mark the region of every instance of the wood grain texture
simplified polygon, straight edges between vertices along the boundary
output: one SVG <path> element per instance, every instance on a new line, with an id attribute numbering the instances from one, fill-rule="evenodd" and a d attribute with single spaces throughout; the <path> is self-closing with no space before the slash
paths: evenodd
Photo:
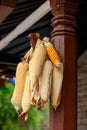
<path id="1" fill-rule="evenodd" d="M 64 65 L 64 76 L 62 94 L 62 100 L 60 105 L 57 110 L 57 111 L 54 110 L 50 104 L 50 130 L 76 130 L 77 128 L 77 115 L 76 111 L 77 107 L 76 102 L 77 104 L 77 69 L 76 71 L 77 63 L 76 65 L 77 57 L 77 41 L 75 29 L 76 25 L 76 18 L 75 18 L 77 10 L 77 0 L 70 0 L 72 1 L 66 0 L 50 0 L 50 4 L 52 8 L 52 13 L 54 16 L 52 20 L 52 24 L 53 30 L 51 34 L 51 42 L 53 43 L 60 55 Z"/>

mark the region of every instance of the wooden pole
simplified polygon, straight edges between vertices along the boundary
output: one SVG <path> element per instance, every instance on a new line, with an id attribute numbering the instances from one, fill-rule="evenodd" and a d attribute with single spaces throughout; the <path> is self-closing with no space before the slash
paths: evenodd
<path id="1" fill-rule="evenodd" d="M 58 107 L 56 111 L 53 109 L 51 105 L 50 106 L 50 130 L 76 130 L 77 128 L 77 115 L 76 111 L 77 107 L 77 95 L 76 97 L 77 91 L 77 80 L 76 82 L 77 76 L 76 70 L 77 52 L 77 44 L 75 26 L 76 28 L 76 22 L 77 4 L 77 0 L 50 0 L 50 4 L 52 8 L 52 13 L 54 17 L 53 16 L 52 22 L 53 30 L 51 34 L 51 40 L 54 45 L 59 53 L 60 53 L 60 55 L 64 64 L 64 77 L 62 93 L 62 98 L 60 106 Z"/>

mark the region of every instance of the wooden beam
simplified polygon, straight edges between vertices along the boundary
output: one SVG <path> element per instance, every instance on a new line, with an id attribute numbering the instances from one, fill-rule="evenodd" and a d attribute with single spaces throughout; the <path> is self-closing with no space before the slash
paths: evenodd
<path id="1" fill-rule="evenodd" d="M 0 8 L 0 24 L 4 21 L 9 14 L 13 11 L 13 8 L 12 8 L 5 6 L 1 5 Z"/>
<path id="2" fill-rule="evenodd" d="M 2 0 L 1 5 L 7 6 L 13 8 L 15 8 L 18 0 Z"/>
<path id="3" fill-rule="evenodd" d="M 77 76 L 76 68 L 77 54 L 77 42 L 75 29 L 76 25 L 76 19 L 75 19 L 77 11 L 77 0 L 50 0 L 50 4 L 52 8 L 52 13 L 54 17 L 53 16 L 52 22 L 53 30 L 51 34 L 51 42 L 53 43 L 60 55 L 64 64 L 64 77 L 62 93 L 62 98 L 60 106 L 58 107 L 56 111 L 53 109 L 51 105 L 50 106 L 50 130 L 76 130 L 77 128 L 77 112 L 76 114 L 77 106 L 77 80 L 76 82 Z"/>
<path id="4" fill-rule="evenodd" d="M 16 6 L 17 2 L 17 0 L 2 0 L 0 4 L 1 4 L 0 7 L 0 24 L 4 21 L 9 14 L 13 11 Z"/>

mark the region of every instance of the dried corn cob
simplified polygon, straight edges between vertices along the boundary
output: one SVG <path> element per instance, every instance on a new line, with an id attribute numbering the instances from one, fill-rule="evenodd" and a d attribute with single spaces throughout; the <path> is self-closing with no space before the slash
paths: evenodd
<path id="1" fill-rule="evenodd" d="M 58 62 L 60 61 L 60 57 L 58 53 L 54 47 L 49 41 L 49 39 L 50 38 L 44 37 L 43 41 L 44 41 L 46 49 L 47 54 L 50 59 L 54 65 L 58 66 Z"/>
<path id="2" fill-rule="evenodd" d="M 16 73 L 16 81 L 15 86 L 11 100 L 11 102 L 14 106 L 14 108 L 16 109 L 17 113 L 18 111 L 21 107 L 22 96 L 23 94 L 25 81 L 26 75 L 26 73 L 29 68 L 28 63 L 24 62 L 20 62 L 17 66 Z"/>
<path id="3" fill-rule="evenodd" d="M 53 108 L 56 110 L 57 106 L 60 104 L 61 96 L 62 85 L 63 77 L 63 65 L 60 61 L 59 66 L 60 67 L 56 67 L 54 64 L 53 73 L 53 80 L 51 92 L 51 100 Z"/>
<path id="4" fill-rule="evenodd" d="M 46 56 L 46 50 L 44 46 L 42 41 L 41 41 L 39 38 L 35 47 L 35 50 L 34 50 L 32 58 L 30 62 L 29 63 L 29 70 L 30 84 L 31 91 L 33 91 L 33 87 L 37 85 L 34 84 L 36 84 L 39 78 L 39 76 L 42 70 Z"/>
<path id="5" fill-rule="evenodd" d="M 39 85 L 38 81 L 35 87 L 34 87 L 32 92 L 31 93 L 31 98 L 32 104 L 37 106 L 38 104 L 38 102 L 40 98 Z"/>
<path id="6" fill-rule="evenodd" d="M 22 106 L 23 112 L 21 113 L 26 113 L 29 109 L 31 105 L 31 100 L 30 102 L 31 97 L 30 99 L 31 94 L 29 84 L 29 72 L 27 72 L 26 77 L 26 79 L 24 89 L 22 100 Z"/>
<path id="7" fill-rule="evenodd" d="M 52 74 L 53 66 L 50 60 L 46 60 L 44 64 L 43 70 L 39 78 L 39 85 L 40 89 L 41 103 L 42 108 L 44 106 L 44 102 L 45 104 L 47 102 L 50 95 L 52 82 Z"/>
<path id="8" fill-rule="evenodd" d="M 29 89 L 29 71 L 27 71 L 25 83 L 23 95 L 22 100 L 22 108 L 23 112 L 19 115 L 22 116 L 24 113 L 25 117 L 25 121 L 26 121 L 28 117 L 28 113 L 27 115 L 29 108 L 30 110 L 31 105 L 31 101 L 29 100 L 31 100 L 30 96 L 31 96 Z"/>

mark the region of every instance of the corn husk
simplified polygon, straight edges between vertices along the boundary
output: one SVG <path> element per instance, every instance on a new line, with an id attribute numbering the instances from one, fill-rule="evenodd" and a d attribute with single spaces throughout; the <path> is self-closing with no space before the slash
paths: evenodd
<path id="1" fill-rule="evenodd" d="M 51 102 L 54 109 L 56 110 L 56 109 L 60 103 L 59 96 L 60 98 L 62 88 L 63 76 L 63 63 L 61 62 L 59 62 L 59 66 L 57 68 L 54 64 L 53 73 L 53 80 L 51 92 Z"/>
<path id="2" fill-rule="evenodd" d="M 30 62 L 29 63 L 29 70 L 30 84 L 31 91 L 33 91 L 35 86 L 38 86 L 35 84 L 37 84 L 39 77 L 43 67 L 45 61 L 46 55 L 46 51 L 44 46 L 41 40 L 39 38 L 38 40 L 34 51 Z"/>
<path id="3" fill-rule="evenodd" d="M 22 59 L 22 61 L 24 61 L 29 62 L 32 56 L 33 52 L 33 47 L 31 47 L 27 53 L 26 53 Z"/>
<path id="4" fill-rule="evenodd" d="M 52 78 L 52 74 L 53 66 L 50 60 L 46 60 L 44 64 L 43 70 L 39 78 L 39 85 L 40 89 L 41 103 L 42 108 L 47 101 L 48 101 L 50 94 L 51 90 Z"/>
<path id="5" fill-rule="evenodd" d="M 22 106 L 23 112 L 21 113 L 25 113 L 30 109 L 31 103 L 31 94 L 29 84 L 29 72 L 27 72 L 26 77 L 26 79 L 24 89 L 22 100 Z"/>
<path id="6" fill-rule="evenodd" d="M 29 68 L 28 63 L 24 62 L 20 62 L 17 66 L 16 73 L 16 78 L 15 85 L 13 93 L 11 100 L 11 102 L 16 110 L 18 112 L 21 107 L 22 98 L 24 89 L 25 82 L 26 76 L 26 74 Z"/>

